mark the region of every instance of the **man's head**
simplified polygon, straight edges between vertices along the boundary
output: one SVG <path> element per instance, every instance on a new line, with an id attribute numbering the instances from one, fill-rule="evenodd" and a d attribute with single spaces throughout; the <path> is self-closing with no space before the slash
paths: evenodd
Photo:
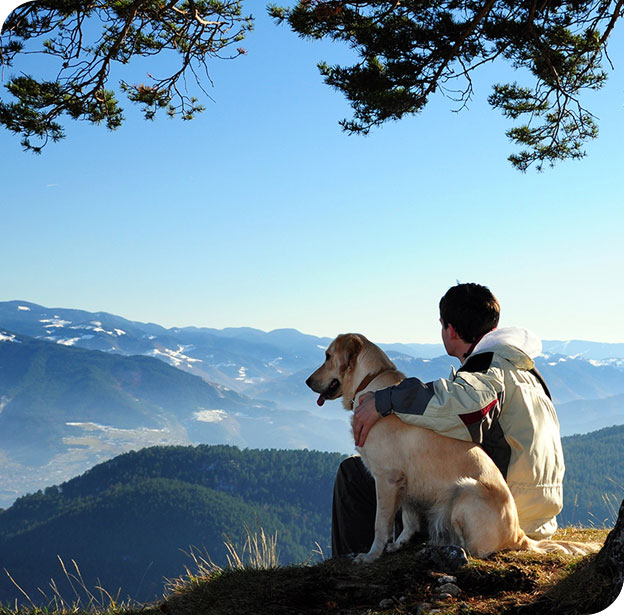
<path id="1" fill-rule="evenodd" d="M 500 313 L 500 307 L 498 301 L 487 287 L 474 283 L 463 283 L 450 288 L 440 301 L 440 320 L 445 330 L 451 325 L 455 333 L 465 343 L 472 344 L 488 332 L 497 327 Z"/>

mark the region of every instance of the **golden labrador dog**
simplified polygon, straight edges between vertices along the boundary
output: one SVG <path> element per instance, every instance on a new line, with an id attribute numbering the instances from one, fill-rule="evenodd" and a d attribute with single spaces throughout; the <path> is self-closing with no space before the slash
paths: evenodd
<path id="1" fill-rule="evenodd" d="M 392 414 L 380 419 L 372 428 L 363 447 L 358 449 L 365 464 L 375 480 L 377 500 L 374 540 L 369 552 L 358 555 L 355 562 L 373 562 L 386 550 L 394 551 L 406 544 L 419 527 L 421 512 L 428 521 L 429 541 L 435 545 L 460 545 L 473 556 L 484 557 L 501 550 L 530 550 L 534 551 L 584 554 L 600 549 L 597 544 L 529 539 L 519 525 L 516 506 L 511 493 L 500 471 L 481 447 L 476 444 L 442 436 L 430 430 L 407 424 Z M 405 378 L 380 348 L 359 334 L 342 334 L 332 341 L 327 350 L 325 362 L 307 379 L 306 384 L 319 395 L 318 404 L 342 397 L 344 407 L 349 410 L 355 408 L 361 394 L 397 384 Z M 395 515 L 400 507 L 404 529 L 395 541 L 390 543 Z"/>

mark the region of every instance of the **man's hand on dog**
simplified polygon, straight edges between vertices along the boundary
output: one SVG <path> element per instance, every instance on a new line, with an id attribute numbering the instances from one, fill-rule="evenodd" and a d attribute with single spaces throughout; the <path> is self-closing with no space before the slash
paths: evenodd
<path id="1" fill-rule="evenodd" d="M 358 406 L 354 411 L 352 426 L 356 447 L 362 447 L 370 430 L 380 418 L 375 405 L 375 396 L 374 392 L 367 392 L 360 397 Z"/>

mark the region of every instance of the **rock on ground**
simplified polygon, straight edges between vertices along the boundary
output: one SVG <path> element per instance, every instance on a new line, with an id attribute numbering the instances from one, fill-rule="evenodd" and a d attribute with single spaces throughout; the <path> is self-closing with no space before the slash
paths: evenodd
<path id="1" fill-rule="evenodd" d="M 616 600 L 622 590 L 624 579 L 624 501 L 622 501 L 616 523 L 614 527 L 610 532 L 602 548 L 595 558 L 594 563 L 597 571 L 612 579 L 611 585 L 608 591 L 610 596 L 605 598 L 609 604 Z"/>

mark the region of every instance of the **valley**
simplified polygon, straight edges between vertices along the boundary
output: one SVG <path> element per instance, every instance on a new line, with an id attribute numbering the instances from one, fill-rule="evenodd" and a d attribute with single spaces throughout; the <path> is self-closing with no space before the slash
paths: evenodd
<path id="1" fill-rule="evenodd" d="M 115 315 L 62 308 L 50 308 L 23 301 L 0 301 L 0 507 L 8 507 L 17 497 L 66 480 L 124 452 L 155 445 L 227 444 L 245 448 L 285 448 L 352 453 L 349 416 L 338 402 L 319 407 L 304 381 L 320 362 L 330 338 L 318 338 L 289 328 L 267 332 L 250 328 L 165 328 L 156 324 L 134 322 Z M 624 423 L 624 362 L 622 345 L 572 341 L 547 341 L 536 363 L 554 395 L 563 436 L 586 433 Z M 427 381 L 447 376 L 457 361 L 444 354 L 442 345 L 380 343 L 400 370 Z"/>

